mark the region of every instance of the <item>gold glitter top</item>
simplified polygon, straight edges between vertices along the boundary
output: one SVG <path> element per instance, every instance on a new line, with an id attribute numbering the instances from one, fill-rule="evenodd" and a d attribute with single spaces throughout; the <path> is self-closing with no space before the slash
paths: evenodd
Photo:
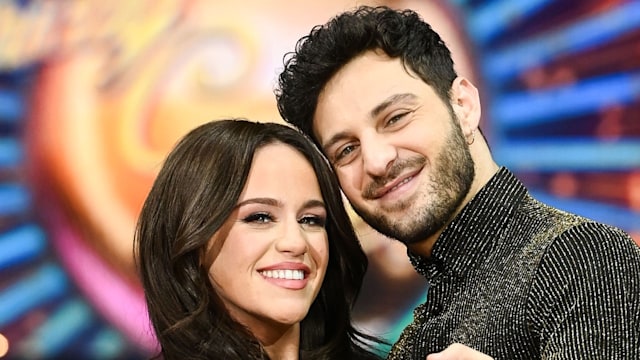
<path id="1" fill-rule="evenodd" d="M 501 168 L 482 190 L 471 200 L 437 240 L 430 259 L 409 255 L 417 271 L 427 279 L 429 284 L 427 300 L 414 310 L 414 320 L 403 332 L 389 354 L 388 360 L 411 359 L 424 360 L 428 354 L 442 350 L 452 343 L 459 342 L 499 359 L 640 359 L 640 249 L 629 236 L 619 229 L 547 206 L 532 198 L 522 183 L 507 168 Z"/>

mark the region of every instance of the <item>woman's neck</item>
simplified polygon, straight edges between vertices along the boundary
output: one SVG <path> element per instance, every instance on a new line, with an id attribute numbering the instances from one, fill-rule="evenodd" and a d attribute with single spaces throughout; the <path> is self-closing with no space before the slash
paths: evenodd
<path id="1" fill-rule="evenodd" d="M 267 334 L 256 335 L 271 360 L 299 360 L 300 336 L 300 328 L 299 324 L 297 324 L 289 327 L 283 331 L 277 333 L 271 332 Z"/>
<path id="2" fill-rule="evenodd" d="M 283 344 L 283 346 L 273 347 L 274 346 L 265 347 L 265 350 L 269 356 L 271 360 L 299 360 L 299 344 Z"/>

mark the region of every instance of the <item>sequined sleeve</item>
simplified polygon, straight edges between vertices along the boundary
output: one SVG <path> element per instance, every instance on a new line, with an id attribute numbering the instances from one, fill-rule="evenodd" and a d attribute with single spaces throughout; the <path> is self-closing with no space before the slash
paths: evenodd
<path id="1" fill-rule="evenodd" d="M 546 251 L 533 282 L 529 299 L 530 317 L 534 331 L 540 337 L 541 359 L 640 359 L 640 249 L 626 234 L 605 225 L 589 222 L 572 228 L 560 235 Z"/>

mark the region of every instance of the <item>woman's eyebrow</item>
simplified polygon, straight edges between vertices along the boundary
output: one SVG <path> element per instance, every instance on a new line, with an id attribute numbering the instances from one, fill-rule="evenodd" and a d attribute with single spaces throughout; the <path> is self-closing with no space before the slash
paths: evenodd
<path id="1" fill-rule="evenodd" d="M 326 207 L 324 202 L 320 200 L 318 200 L 312 199 L 314 200 L 309 200 L 304 203 L 302 208 L 304 209 L 322 207 L 320 208 L 324 208 Z"/>
<path id="2" fill-rule="evenodd" d="M 262 197 L 260 198 L 255 198 L 247 199 L 243 201 L 238 203 L 235 207 L 238 208 L 245 205 L 252 204 L 261 204 L 279 207 L 283 206 L 281 202 L 275 199 L 271 198 Z"/>

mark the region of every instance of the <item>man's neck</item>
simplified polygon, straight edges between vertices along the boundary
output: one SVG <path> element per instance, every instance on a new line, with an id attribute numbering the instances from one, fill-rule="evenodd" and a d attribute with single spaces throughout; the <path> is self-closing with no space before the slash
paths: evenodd
<path id="1" fill-rule="evenodd" d="M 412 253 L 426 258 L 430 258 L 434 246 L 437 240 L 444 229 L 444 228 L 435 234 L 428 238 L 420 242 L 407 245 L 408 250 Z"/>
<path id="2" fill-rule="evenodd" d="M 487 183 L 496 173 L 500 168 L 495 162 L 491 161 L 488 166 L 484 167 L 484 171 L 480 172 L 476 171 L 476 177 L 469 192 L 463 201 L 449 220 L 441 229 L 427 238 L 420 242 L 407 245 L 408 250 L 415 254 L 425 258 L 430 258 L 436 242 L 444 230 L 471 200 Z"/>

